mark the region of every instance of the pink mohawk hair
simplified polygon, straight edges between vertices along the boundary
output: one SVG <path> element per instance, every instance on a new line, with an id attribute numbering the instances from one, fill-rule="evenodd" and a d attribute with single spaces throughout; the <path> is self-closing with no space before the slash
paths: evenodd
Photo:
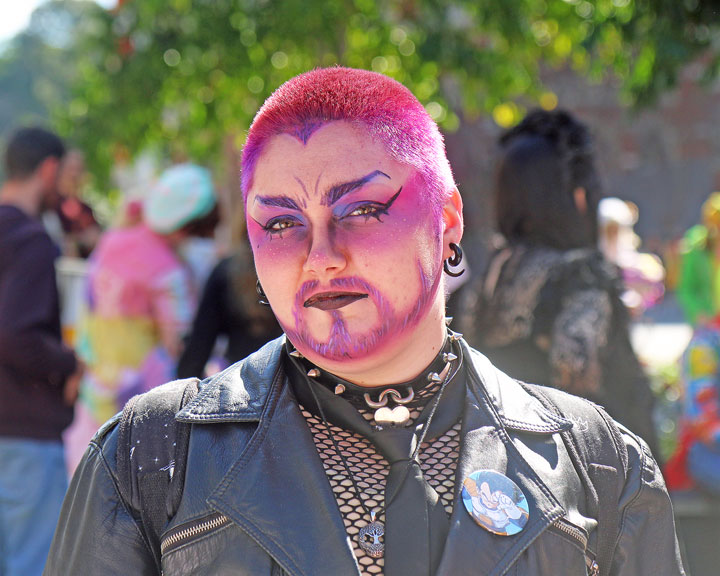
<path id="1" fill-rule="evenodd" d="M 370 71 L 338 67 L 313 70 L 294 77 L 282 85 L 267 99 L 254 118 L 243 150 L 241 164 L 241 188 L 245 200 L 252 183 L 254 170 L 267 142 L 277 134 L 292 134 L 305 143 L 318 128 L 331 121 L 347 121 L 364 127 L 372 136 L 380 141 L 389 155 L 398 162 L 414 168 L 423 180 L 435 211 L 439 211 L 455 184 L 446 155 L 442 136 L 437 126 L 421 104 L 407 88 L 389 77 Z"/>

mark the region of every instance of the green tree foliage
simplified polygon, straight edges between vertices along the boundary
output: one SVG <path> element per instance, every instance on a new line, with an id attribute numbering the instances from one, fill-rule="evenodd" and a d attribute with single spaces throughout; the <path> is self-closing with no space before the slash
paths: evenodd
<path id="1" fill-rule="evenodd" d="M 87 0 L 67 0 L 43 5 L 34 12 L 29 26 L 5 45 L 0 53 L 0 140 L 4 140 L 13 129 L 20 125 L 36 124 L 48 125 L 53 109 L 66 109 L 71 100 L 72 86 L 76 78 L 74 59 L 72 52 L 75 38 L 78 33 L 84 33 L 84 23 L 87 17 L 102 10 L 94 3 Z"/>
<path id="2" fill-rule="evenodd" d="M 75 88 L 69 104 L 58 111 L 59 126 L 84 144 L 97 175 L 106 174 L 117 155 L 132 154 L 150 146 L 177 156 L 213 162 L 229 134 L 235 136 L 237 146 L 260 103 L 283 81 L 312 67 L 338 64 L 371 69 L 391 75 L 411 88 L 446 130 L 454 130 L 462 118 L 491 113 L 499 124 L 508 125 L 519 119 L 523 107 L 535 102 L 551 107 L 554 97 L 544 91 L 539 79 L 542 66 L 568 66 L 599 81 L 611 73 L 621 80 L 627 99 L 638 104 L 650 104 L 659 93 L 673 86 L 681 66 L 700 56 L 709 78 L 717 71 L 718 10 L 711 0 L 172 0 L 125 0 L 114 12 L 90 11 L 76 34 L 70 51 L 76 68 Z"/>
<path id="3" fill-rule="evenodd" d="M 0 136 L 19 123 L 47 122 L 52 106 L 68 100 L 74 72 L 73 62 L 68 60 L 68 52 L 73 42 L 73 33 L 78 30 L 82 15 L 99 8 L 93 3 L 70 0 L 62 3 L 56 2 L 42 6 L 34 12 L 29 26 L 8 43 L 0 55 Z"/>

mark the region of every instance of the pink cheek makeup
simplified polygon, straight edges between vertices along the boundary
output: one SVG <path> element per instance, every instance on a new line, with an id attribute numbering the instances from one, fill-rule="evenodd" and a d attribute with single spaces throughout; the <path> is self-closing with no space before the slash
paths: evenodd
<path id="1" fill-rule="evenodd" d="M 311 307 L 317 298 L 319 281 L 305 282 L 296 296 L 293 312 L 295 327 L 284 326 L 287 336 L 300 351 L 311 350 L 322 357 L 332 360 L 350 360 L 363 357 L 375 352 L 390 343 L 402 333 L 416 325 L 428 310 L 438 289 L 441 276 L 440 269 L 434 274 L 434 278 L 426 274 L 418 261 L 417 267 L 420 284 L 420 294 L 410 310 L 403 312 L 396 311 L 389 301 L 371 284 L 358 277 L 347 277 L 332 279 L 330 283 L 330 290 L 318 292 L 330 299 L 362 294 L 370 300 L 377 309 L 379 321 L 377 326 L 363 334 L 350 333 L 342 314 L 342 306 L 328 309 L 327 313 L 331 315 L 332 323 L 330 334 L 325 342 L 313 337 L 307 322 L 305 310 L 309 301 Z"/>
<path id="2" fill-rule="evenodd" d="M 410 307 L 400 311 L 374 286 L 359 276 L 348 276 L 332 279 L 324 287 L 316 280 L 304 282 L 297 292 L 290 316 L 283 310 L 281 324 L 288 337 L 300 351 L 311 351 L 327 359 L 337 361 L 357 359 L 371 354 L 392 343 L 403 333 L 415 327 L 426 314 L 434 301 L 442 278 L 441 246 L 439 241 L 434 243 L 429 260 L 437 265 L 429 266 L 418 258 L 415 264 L 420 292 Z M 409 179 L 391 204 L 375 223 L 369 219 L 340 220 L 333 228 L 333 240 L 347 252 L 355 255 L 370 251 L 382 260 L 381 254 L 393 254 L 416 245 L 417 235 L 426 240 L 428 235 L 438 239 L 442 229 L 442 211 L 433 210 L 431 214 L 421 213 L 427 205 L 421 196 L 424 192 L 418 176 Z M 296 264 L 301 267 L 307 255 L 307 234 L 291 228 L 282 235 L 271 236 L 254 218 L 248 218 L 248 232 L 255 255 L 276 269 Z M 377 326 L 359 332 L 348 327 L 343 310 L 346 306 L 367 299 L 377 311 Z M 315 338 L 318 328 L 309 322 L 308 308 L 313 308 L 329 315 L 331 331 L 325 339 Z"/>

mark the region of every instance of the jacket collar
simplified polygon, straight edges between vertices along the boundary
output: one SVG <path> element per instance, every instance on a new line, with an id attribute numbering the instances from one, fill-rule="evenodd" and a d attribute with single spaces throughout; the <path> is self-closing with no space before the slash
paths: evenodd
<path id="1" fill-rule="evenodd" d="M 179 420 L 198 424 L 218 422 L 257 422 L 257 429 L 235 463 L 208 498 L 209 505 L 229 517 L 267 551 L 286 572 L 294 576 L 309 576 L 319 574 L 360 574 L 338 508 L 310 432 L 286 382 L 280 359 L 284 337 L 270 343 L 252 356 L 205 383 L 198 395 L 176 416 Z M 541 435 L 567 430 L 571 423 L 550 413 L 516 382 L 495 369 L 485 357 L 464 345 L 464 357 L 469 360 L 466 406 L 464 410 L 461 451 L 457 465 L 455 494 L 459 495 L 463 480 L 474 471 L 484 469 L 496 470 L 513 479 L 527 497 L 531 519 L 521 533 L 511 537 L 497 537 L 474 523 L 458 496 L 451 521 L 451 527 L 438 574 L 465 573 L 480 561 L 494 575 L 504 574 L 520 555 L 551 523 L 564 514 L 563 508 L 514 445 L 506 429 Z M 296 489 L 301 485 L 312 489 Z"/>
<path id="2" fill-rule="evenodd" d="M 192 401 L 177 414 L 176 420 L 191 423 L 236 422 L 251 422 L 260 420 L 271 390 L 272 381 L 278 370 L 285 340 L 283 336 L 270 342 L 250 356 L 203 383 L 200 391 Z M 517 382 L 495 368 L 484 355 L 471 348 L 463 340 L 462 345 L 465 358 L 469 361 L 471 372 L 481 375 L 482 385 L 473 387 L 473 392 L 477 397 L 483 387 L 501 422 L 507 428 L 530 433 L 554 433 L 569 429 L 573 424 L 547 410 Z"/>
<path id="3" fill-rule="evenodd" d="M 280 364 L 280 359 L 286 336 L 281 337 L 269 342 L 258 351 L 202 383 L 198 394 L 176 416 L 177 421 L 192 423 L 207 423 L 248 422 L 259 421 L 271 390 L 271 384 Z"/>

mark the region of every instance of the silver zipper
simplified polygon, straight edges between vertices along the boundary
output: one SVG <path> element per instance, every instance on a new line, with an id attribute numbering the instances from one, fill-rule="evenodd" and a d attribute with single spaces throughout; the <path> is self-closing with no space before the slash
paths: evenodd
<path id="1" fill-rule="evenodd" d="M 196 538 L 206 533 L 227 525 L 231 522 L 230 518 L 221 513 L 217 512 L 186 527 L 179 527 L 174 531 L 164 537 L 161 543 L 161 554 L 163 555 L 171 549 L 180 545 L 186 541 Z"/>
<path id="2" fill-rule="evenodd" d="M 585 550 L 585 558 L 588 571 L 588 576 L 598 576 L 600 571 L 599 563 L 592 557 L 594 556 L 591 551 L 587 549 L 588 539 L 582 530 L 574 526 L 562 518 L 560 518 L 553 523 L 553 526 L 559 530 L 575 539 L 581 544 L 583 550 Z"/>
<path id="3" fill-rule="evenodd" d="M 561 531 L 579 541 L 583 549 L 587 548 L 588 539 L 584 533 L 581 529 L 571 524 L 562 518 L 560 518 L 553 523 L 553 526 L 557 528 Z"/>

